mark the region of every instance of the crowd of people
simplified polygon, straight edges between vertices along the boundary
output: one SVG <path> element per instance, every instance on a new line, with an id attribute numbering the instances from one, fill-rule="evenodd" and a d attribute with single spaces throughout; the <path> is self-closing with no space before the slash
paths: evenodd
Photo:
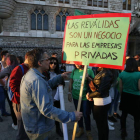
<path id="1" fill-rule="evenodd" d="M 64 79 L 68 77 L 69 72 L 66 72 L 66 68 L 63 63 L 59 69 L 59 63 L 57 57 L 58 53 L 53 53 L 51 57 L 42 49 L 37 48 L 30 51 L 25 54 L 25 60 L 20 56 L 16 57 L 15 55 L 10 54 L 6 51 L 1 51 L 0 72 L 0 109 L 1 111 L 0 122 L 3 121 L 2 117 L 7 116 L 11 116 L 13 121 L 12 125 L 13 129 L 17 130 L 16 140 L 48 140 L 49 135 L 54 126 L 56 127 L 56 132 L 60 137 L 64 137 L 59 123 L 78 122 L 78 130 L 75 136 L 78 138 L 82 136 L 84 132 L 84 125 L 86 130 L 87 140 L 93 140 L 91 129 L 91 112 L 93 115 L 93 119 L 95 120 L 98 132 L 98 140 L 109 140 L 109 130 L 115 130 L 114 123 L 120 120 L 121 131 L 120 134 L 122 140 L 125 140 L 127 135 L 126 120 L 128 113 L 134 117 L 134 140 L 140 140 L 140 66 L 140 55 L 133 56 L 135 57 L 126 56 L 126 62 L 124 71 L 99 67 L 93 67 L 87 69 L 86 77 L 83 92 L 80 112 L 75 111 L 69 112 L 60 109 L 60 101 L 55 98 L 55 96 L 58 92 L 58 86 L 62 84 L 65 88 L 65 83 Z M 84 65 L 74 65 L 74 69 L 71 73 L 70 77 L 68 93 L 68 101 L 73 102 L 76 110 L 77 110 L 80 88 L 84 69 Z M 5 99 L 7 99 L 10 109 L 10 113 L 7 112 L 5 106 Z M 121 111 L 121 114 L 118 113 L 118 107 Z"/>

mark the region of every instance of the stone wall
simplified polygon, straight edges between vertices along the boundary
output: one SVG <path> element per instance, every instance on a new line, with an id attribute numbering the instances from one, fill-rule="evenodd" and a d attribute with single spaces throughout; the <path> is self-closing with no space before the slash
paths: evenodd
<path id="1" fill-rule="evenodd" d="M 49 31 L 52 35 L 53 34 L 57 31 L 55 31 L 56 22 L 55 18 L 58 13 L 62 10 L 63 11 L 68 11 L 71 16 L 75 15 L 74 14 L 74 10 L 73 8 L 57 7 L 48 6 L 40 5 L 26 4 L 22 3 L 18 3 L 16 8 L 15 8 L 14 12 L 10 18 L 6 19 L 3 20 L 3 31 L 6 32 L 22 32 L 26 33 L 29 32 L 31 27 L 30 26 L 31 22 L 30 17 L 31 13 L 36 9 L 43 9 L 48 14 L 49 18 Z M 107 12 L 105 11 L 89 10 L 83 9 L 81 9 L 79 10 L 87 14 L 94 14 Z"/>
<path id="2" fill-rule="evenodd" d="M 70 3 L 69 4 L 63 3 L 59 3 L 58 0 L 47 0 L 43 1 L 35 0 L 15 0 L 18 2 L 23 3 L 27 3 L 39 5 L 46 5 L 53 6 L 64 7 L 77 8 L 84 9 L 88 10 L 88 9 L 92 10 L 96 10 L 94 9 L 101 11 L 112 11 L 116 12 L 118 11 L 122 11 L 123 5 L 122 7 L 123 3 L 122 0 L 108 0 L 108 4 L 109 4 L 108 8 L 97 7 L 87 6 L 88 0 L 69 0 Z M 134 6 L 138 0 L 131 0 L 132 10 L 134 10 Z"/>
<path id="3" fill-rule="evenodd" d="M 54 29 L 55 23 L 54 25 L 55 21 L 54 22 L 55 18 L 55 13 L 57 13 L 57 11 L 61 8 L 57 7 L 43 6 L 39 5 L 23 4 L 17 4 L 17 6 L 13 14 L 10 18 L 3 20 L 3 31 L 10 32 L 28 32 L 30 29 L 30 16 L 33 11 L 37 8 L 38 9 L 44 9 L 47 14 L 48 14 L 50 20 L 49 21 L 49 25 L 50 29 L 49 27 L 50 32 L 54 32 L 53 27 Z"/>
<path id="4" fill-rule="evenodd" d="M 6 48 L 7 46 L 12 48 L 12 47 L 16 48 L 21 47 L 19 48 L 29 47 L 27 48 L 38 47 L 62 47 L 63 37 L 64 32 L 56 32 L 56 16 L 61 10 L 64 11 L 68 11 L 71 16 L 74 15 L 74 10 L 77 9 L 87 14 L 93 14 L 113 12 L 123 12 L 122 8 L 123 8 L 122 4 L 122 0 L 109 0 L 109 6 L 108 8 L 96 7 L 91 7 L 87 6 L 87 0 L 70 0 L 70 4 L 62 4 L 57 2 L 57 0 L 46 0 L 45 2 L 41 1 L 29 0 L 16 0 L 17 2 L 16 8 L 15 8 L 14 12 L 10 18 L 6 19 L 3 20 L 3 31 L 0 35 L 0 47 Z M 31 14 L 36 8 L 45 10 L 49 17 L 49 31 L 32 31 L 30 25 L 31 22 L 30 17 Z M 132 0 L 132 8 L 133 8 L 135 4 L 138 0 Z"/>
<path id="5" fill-rule="evenodd" d="M 30 30 L 30 22 L 31 24 L 30 17 L 31 13 L 37 8 L 38 9 L 44 9 L 47 14 L 48 14 L 49 18 L 49 32 L 53 34 L 54 32 L 55 34 L 55 19 L 57 12 L 58 14 L 60 10 L 69 10 L 67 11 L 71 14 L 69 15 L 74 15 L 74 8 L 77 7 L 75 8 L 79 7 L 81 11 L 86 13 L 87 14 L 91 14 L 108 12 L 111 11 L 122 12 L 122 8 L 123 8 L 122 4 L 122 0 L 110 0 L 109 3 L 109 9 L 107 12 L 106 10 L 102 11 L 98 10 L 98 11 L 93 8 L 92 10 L 80 8 L 81 7 L 89 6 L 87 6 L 87 0 L 71 0 L 71 2 L 72 8 L 68 7 L 51 6 L 45 5 L 40 5 L 24 3 L 17 3 L 17 5 L 14 11 L 14 12 L 10 18 L 6 19 L 3 20 L 3 31 L 8 32 L 29 32 Z M 48 0 L 46 2 L 51 2 L 53 3 L 58 1 L 56 0 Z M 134 7 L 134 4 L 139 0 L 136 0 L 132 1 L 132 7 Z M 28 0 L 24 0 L 22 1 L 26 1 Z M 31 3 L 31 0 L 30 1 Z"/>
<path id="6" fill-rule="evenodd" d="M 109 9 L 112 11 L 119 11 L 117 12 L 122 11 L 123 6 L 122 3 L 123 5 L 122 0 L 110 0 L 109 3 Z"/>
<path id="7" fill-rule="evenodd" d="M 38 47 L 41 48 L 45 49 L 50 56 L 53 52 L 57 52 L 58 54 L 58 58 L 60 63 L 61 62 L 62 46 L 63 39 L 62 41 L 62 39 L 58 39 L 42 38 L 35 38 L 19 37 L 1 37 L 0 40 L 0 48 L 2 48 L 4 50 L 8 50 L 9 52 L 10 53 L 17 56 L 22 56 L 24 59 L 24 56 L 26 52 Z"/>
<path id="8" fill-rule="evenodd" d="M 87 4 L 87 0 L 71 0 L 71 6 L 76 7 L 85 7 Z"/>
<path id="9" fill-rule="evenodd" d="M 21 46 L 36 47 L 60 47 L 62 48 L 63 39 L 51 38 L 45 38 L 41 37 L 43 38 L 31 37 L 33 38 L 25 37 L 1 37 L 0 40 L 0 47 L 3 46 L 8 46 L 12 47 L 13 46 L 18 46 L 16 47 Z"/>

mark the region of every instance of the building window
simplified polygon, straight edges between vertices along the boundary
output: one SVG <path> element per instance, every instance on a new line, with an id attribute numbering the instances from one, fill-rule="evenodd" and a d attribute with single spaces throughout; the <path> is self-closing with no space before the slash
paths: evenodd
<path id="1" fill-rule="evenodd" d="M 58 0 L 58 3 L 65 3 L 69 4 L 69 0 Z"/>
<path id="2" fill-rule="evenodd" d="M 123 0 L 123 10 L 131 10 L 131 0 Z"/>
<path id="3" fill-rule="evenodd" d="M 108 8 L 108 0 L 88 0 L 88 4 L 87 2 L 88 6 L 101 7 Z"/>
<path id="4" fill-rule="evenodd" d="M 59 13 L 56 17 L 56 31 L 64 31 L 65 25 L 66 17 L 70 15 L 69 14 L 68 12 L 61 12 L 63 11 L 59 12 Z"/>
<path id="5" fill-rule="evenodd" d="M 38 9 L 34 10 L 34 11 L 31 15 L 31 30 L 48 30 L 48 16 L 45 12 L 44 10 L 36 10 Z"/>

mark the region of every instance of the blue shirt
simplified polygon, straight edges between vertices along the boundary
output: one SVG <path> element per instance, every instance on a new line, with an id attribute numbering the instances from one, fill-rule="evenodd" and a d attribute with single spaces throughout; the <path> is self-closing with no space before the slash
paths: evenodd
<path id="1" fill-rule="evenodd" d="M 59 83 L 61 83 L 62 79 L 61 75 L 59 75 L 48 81 L 45 80 L 45 76 L 40 73 L 37 69 L 31 69 L 24 75 L 26 76 L 23 76 L 20 87 L 20 94 L 21 111 L 22 117 L 24 124 L 25 130 L 33 134 L 41 134 L 45 133 L 49 131 L 53 128 L 54 124 L 54 120 L 64 123 L 69 123 L 67 122 L 75 121 L 75 116 L 74 112 L 67 112 L 53 106 L 52 89 L 51 89 Z"/>

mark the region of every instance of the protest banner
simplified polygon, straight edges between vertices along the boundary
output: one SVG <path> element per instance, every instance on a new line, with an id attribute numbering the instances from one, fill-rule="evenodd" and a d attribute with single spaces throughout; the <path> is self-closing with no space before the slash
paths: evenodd
<path id="1" fill-rule="evenodd" d="M 93 66 L 100 67 L 111 68 L 123 70 L 124 69 L 125 57 L 127 46 L 129 31 L 131 17 L 131 13 L 109 13 L 105 14 L 84 15 L 76 16 L 68 16 L 66 20 L 65 27 L 64 37 L 63 42 L 62 59 L 62 63 L 73 64 L 77 64 Z"/>
<path id="2" fill-rule="evenodd" d="M 129 13 L 111 13 L 103 14 L 85 15 L 82 12 L 76 11 L 78 14 L 82 14 L 82 16 L 71 16 L 67 17 L 65 25 L 64 37 L 63 42 L 62 59 L 62 63 L 73 64 L 85 65 L 84 69 L 79 96 L 77 111 L 80 111 L 80 109 L 84 84 L 87 67 L 88 65 L 91 66 L 98 67 L 111 68 L 124 70 L 125 57 L 127 46 L 129 31 L 131 18 L 131 14 Z M 75 140 L 76 129 L 77 127 L 77 123 L 75 123 L 74 126 L 72 140 Z"/>

